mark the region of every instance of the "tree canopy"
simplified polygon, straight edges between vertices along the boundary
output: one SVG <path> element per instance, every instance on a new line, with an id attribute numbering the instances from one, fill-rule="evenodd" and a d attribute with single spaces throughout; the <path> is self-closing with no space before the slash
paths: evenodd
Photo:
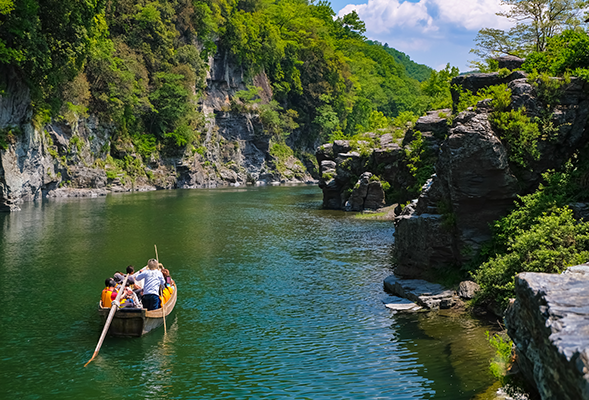
<path id="1" fill-rule="evenodd" d="M 40 88 L 34 99 L 36 112 L 45 115 L 62 116 L 73 112 L 79 115 L 95 114 L 115 125 L 117 140 L 130 140 L 147 151 L 156 143 L 166 146 L 183 146 L 197 140 L 205 117 L 198 109 L 197 98 L 203 97 L 208 58 L 218 52 L 233 58 L 251 78 L 264 71 L 272 84 L 273 102 L 267 106 L 287 120 L 294 118 L 293 123 L 279 125 L 279 129 L 300 129 L 306 146 L 335 137 L 348 136 L 389 125 L 401 113 L 419 115 L 435 104 L 447 102 L 449 94 L 442 81 L 450 75 L 435 75 L 429 83 L 419 84 L 433 73 L 429 68 L 412 63 L 406 55 L 379 43 L 366 41 L 364 23 L 355 12 L 337 18 L 328 1 L 285 0 L 104 0 L 79 2 L 71 0 L 0 0 L 0 63 L 19 69 L 32 88 Z"/>
<path id="2" fill-rule="evenodd" d="M 511 55 L 523 57 L 532 52 L 541 52 L 545 51 L 549 39 L 567 29 L 573 29 L 580 26 L 583 22 L 581 18 L 583 9 L 589 5 L 589 1 L 579 0 L 501 0 L 502 4 L 509 7 L 508 11 L 497 13 L 497 15 L 507 18 L 513 23 L 513 27 L 506 31 L 492 28 L 482 28 L 475 39 L 476 48 L 470 51 L 483 59 L 486 59 L 502 55 Z"/>

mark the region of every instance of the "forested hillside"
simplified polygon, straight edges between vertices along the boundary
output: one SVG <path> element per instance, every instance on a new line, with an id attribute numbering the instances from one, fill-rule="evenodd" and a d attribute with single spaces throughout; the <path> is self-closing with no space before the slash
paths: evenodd
<path id="1" fill-rule="evenodd" d="M 405 68 L 396 61 L 393 49 L 365 40 L 363 23 L 354 12 L 338 19 L 327 1 L 310 2 L 305 0 L 160 0 L 152 1 L 110 0 L 93 2 L 4 0 L 0 9 L 0 62 L 15 69 L 32 89 L 35 119 L 40 126 L 52 118 L 70 121 L 91 114 L 113 124 L 115 141 L 132 143 L 144 159 L 157 151 L 172 153 L 193 147 L 198 148 L 206 117 L 199 106 L 205 90 L 208 65 L 215 54 L 230 54 L 246 76 L 253 77 L 263 71 L 271 83 L 272 99 L 258 104 L 255 87 L 234 100 L 239 103 L 249 102 L 258 107 L 265 133 L 280 142 L 297 129 L 297 147 L 310 148 L 333 137 L 344 137 L 389 126 L 399 113 L 408 112 L 418 115 L 431 107 L 432 92 L 424 93 L 418 80 L 410 77 Z"/>
<path id="2" fill-rule="evenodd" d="M 404 66 L 407 73 L 410 77 L 416 79 L 421 82 L 426 81 L 430 76 L 433 69 L 425 65 L 416 63 L 406 54 L 393 48 L 389 47 L 388 42 L 383 45 L 377 41 L 373 41 L 369 40 L 368 42 L 374 45 L 381 46 L 390 54 L 392 55 L 398 63 Z"/>

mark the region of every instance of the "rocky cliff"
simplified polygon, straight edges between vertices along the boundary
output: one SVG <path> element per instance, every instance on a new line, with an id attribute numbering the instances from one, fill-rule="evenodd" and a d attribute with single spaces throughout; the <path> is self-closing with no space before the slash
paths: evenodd
<path id="1" fill-rule="evenodd" d="M 537 389 L 543 399 L 574 400 L 589 399 L 589 266 L 571 267 L 565 274 L 522 273 L 517 276 L 515 282 L 516 298 L 506 312 L 505 319 L 507 330 L 515 345 L 518 364 L 522 373 Z"/>
<path id="2" fill-rule="evenodd" d="M 221 53 L 210 58 L 204 97 L 199 106 L 206 120 L 199 147 L 189 146 L 177 154 L 152 154 L 150 159 L 143 159 L 131 143 L 112 139 L 117 127 L 94 116 L 70 118 L 55 118 L 45 124 L 33 121 L 30 91 L 21 78 L 11 69 L 2 70 L 0 85 L 6 89 L 0 96 L 0 209 L 5 210 L 17 210 L 20 203 L 46 197 L 103 195 L 111 191 L 123 191 L 210 187 L 221 185 L 261 184 L 283 182 L 304 182 L 312 179 L 301 162 L 291 155 L 278 159 L 270 154 L 270 136 L 265 133 L 255 107 L 244 113 L 231 109 L 231 102 L 236 92 L 252 84 L 261 88 L 260 95 L 263 104 L 272 98 L 271 85 L 263 72 L 249 79 L 241 68 L 227 54 Z"/>
<path id="3" fill-rule="evenodd" d="M 434 163 L 439 152 L 439 146 L 446 137 L 448 130 L 447 118 L 452 114 L 450 109 L 431 111 L 418 119 L 414 126 L 405 130 L 383 131 L 365 134 L 365 139 L 355 140 L 339 140 L 320 146 L 316 151 L 316 156 L 320 169 L 319 185 L 323 192 L 323 207 L 330 209 L 342 209 L 348 211 L 361 211 L 365 209 L 377 209 L 385 205 L 385 193 L 383 188 L 387 188 L 391 202 L 404 202 L 412 198 L 419 188 L 419 178 L 412 174 L 410 167 L 412 152 L 418 155 L 421 168 Z"/>
<path id="4" fill-rule="evenodd" d="M 434 270 L 459 265 L 472 258 L 490 237 L 489 223 L 503 216 L 511 209 L 518 194 L 526 194 L 537 188 L 543 172 L 560 166 L 589 140 L 587 129 L 589 109 L 589 98 L 586 84 L 574 77 L 571 82 L 563 86 L 559 102 L 545 123 L 556 128 L 552 137 L 540 141 L 538 145 L 540 157 L 524 168 L 509 161 L 507 145 L 489 122 L 489 115 L 492 110 L 489 101 L 481 101 L 475 109 L 471 108 L 455 116 L 448 138 L 441 145 L 435 169 L 435 175 L 416 201 L 406 208 L 396 221 L 395 244 L 396 274 L 408 277 L 425 277 Z M 476 90 L 490 84 L 507 83 L 511 93 L 511 109 L 517 109 L 524 106 L 531 117 L 545 115 L 545 107 L 538 94 L 537 87 L 527 81 L 520 71 L 504 77 L 497 74 L 473 75 L 469 77 L 460 77 L 459 83 Z"/>

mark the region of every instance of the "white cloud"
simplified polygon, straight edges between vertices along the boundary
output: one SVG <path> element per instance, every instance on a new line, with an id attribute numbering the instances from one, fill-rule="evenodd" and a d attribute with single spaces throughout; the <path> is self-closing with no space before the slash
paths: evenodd
<path id="1" fill-rule="evenodd" d="M 433 23 L 433 18 L 429 15 L 424 1 L 419 3 L 403 2 L 396 0 L 369 0 L 367 4 L 363 4 L 355 5 L 351 4 L 344 7 L 337 15 L 342 16 L 354 10 L 356 10 L 362 20 L 366 23 L 367 29 L 373 32 L 378 33 L 388 32 L 394 28 L 408 27 L 416 29 L 422 32 L 428 32 L 436 29 Z"/>
<path id="2" fill-rule="evenodd" d="M 473 40 L 481 28 L 509 29 L 513 24 L 507 18 L 497 16 L 496 12 L 506 11 L 507 7 L 501 4 L 501 0 L 421 0 L 414 2 L 403 0 L 364 0 L 364 4 L 348 4 L 337 13 L 339 17 L 355 10 L 366 25 L 366 37 L 378 40 L 406 53 L 417 61 L 433 66 L 445 65 L 446 62 L 459 66 L 461 70 L 467 70 L 468 61 L 474 58 L 467 53 L 475 44 Z"/>
<path id="3" fill-rule="evenodd" d="M 495 15 L 497 12 L 506 11 L 508 7 L 501 5 L 500 0 L 471 0 L 467 1 L 461 0 L 422 0 L 436 5 L 439 10 L 439 21 L 442 23 L 452 23 L 457 24 L 468 30 L 479 30 L 485 27 L 503 29 L 509 28 L 513 24 L 506 18 Z"/>
<path id="4" fill-rule="evenodd" d="M 423 34 L 439 30 L 446 26 L 459 27 L 469 30 L 478 30 L 484 27 L 490 27 L 502 29 L 508 28 L 511 24 L 506 18 L 497 16 L 496 13 L 507 8 L 501 5 L 500 0 L 421 0 L 415 3 L 401 0 L 369 0 L 364 4 L 349 4 L 340 10 L 338 15 L 342 16 L 356 9 L 360 17 L 366 24 L 368 30 L 375 33 L 389 32 L 401 27 L 412 28 Z"/>

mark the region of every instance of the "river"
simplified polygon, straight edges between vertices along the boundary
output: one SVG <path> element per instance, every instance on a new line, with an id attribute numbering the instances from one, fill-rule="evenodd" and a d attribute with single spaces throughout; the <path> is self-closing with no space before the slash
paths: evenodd
<path id="1" fill-rule="evenodd" d="M 321 210 L 321 190 L 311 186 L 164 191 L 113 195 L 94 199 L 56 200 L 25 204 L 20 212 L 0 215 L 0 292 L 3 298 L 0 319 L 0 399 L 70 399 L 119 397 L 133 399 L 470 399 L 495 383 L 487 367 L 492 351 L 484 342 L 482 322 L 451 314 L 394 314 L 384 307 L 383 279 L 391 273 L 392 222 L 355 219 L 351 213 Z M 107 338 L 96 360 L 84 368 L 96 345 L 102 327 L 96 309 L 105 278 L 131 264 L 141 268 L 153 256 L 156 243 L 160 260 L 171 272 L 179 287 L 177 307 L 167 320 L 168 334 L 161 328 L 141 338 Z"/>

